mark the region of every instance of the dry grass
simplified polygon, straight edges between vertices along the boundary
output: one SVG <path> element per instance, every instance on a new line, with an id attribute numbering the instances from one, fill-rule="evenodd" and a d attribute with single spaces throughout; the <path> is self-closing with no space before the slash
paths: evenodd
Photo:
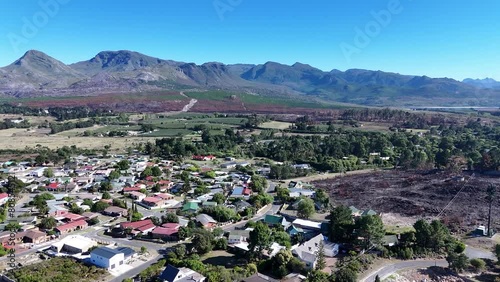
<path id="1" fill-rule="evenodd" d="M 70 146 L 74 145 L 79 148 L 90 149 L 103 149 L 105 145 L 110 145 L 112 151 L 119 151 L 140 143 L 152 142 L 157 138 L 149 137 L 127 137 L 123 138 L 117 137 L 75 137 L 56 135 L 48 135 L 38 131 L 28 131 L 25 129 L 8 129 L 6 130 L 0 130 L 0 148 L 7 149 L 21 150 L 27 147 L 33 148 L 39 145 L 54 149 L 60 148 L 64 146 Z"/>
<path id="2" fill-rule="evenodd" d="M 267 129 L 281 129 L 279 130 L 287 129 L 293 124 L 288 122 L 273 121 L 269 121 L 271 122 L 266 122 L 260 125 L 259 127 Z"/>
<path id="3" fill-rule="evenodd" d="M 45 123 L 45 121 L 51 122 L 55 122 L 55 118 L 51 116 L 25 116 L 18 114 L 0 114 L 0 120 L 9 119 L 15 119 L 22 118 L 28 121 L 33 125 L 37 125 Z"/>

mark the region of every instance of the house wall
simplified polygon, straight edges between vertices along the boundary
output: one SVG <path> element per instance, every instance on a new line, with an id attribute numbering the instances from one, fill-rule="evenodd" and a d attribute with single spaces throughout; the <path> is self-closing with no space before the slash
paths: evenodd
<path id="1" fill-rule="evenodd" d="M 91 253 L 91 257 L 90 259 L 93 264 L 100 267 L 108 269 L 114 269 L 118 267 L 124 263 L 124 254 L 122 253 L 116 255 L 109 259 L 104 257 L 99 256 L 95 254 Z"/>

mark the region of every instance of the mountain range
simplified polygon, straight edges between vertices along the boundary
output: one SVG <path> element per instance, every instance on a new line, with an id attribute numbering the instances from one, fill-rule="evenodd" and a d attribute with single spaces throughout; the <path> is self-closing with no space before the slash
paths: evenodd
<path id="1" fill-rule="evenodd" d="M 60 96 L 80 96 L 110 93 L 128 93 L 163 90 L 225 90 L 231 92 L 242 92 L 260 95 L 287 97 L 297 99 L 341 102 L 377 106 L 500 106 L 500 90 L 499 83 L 493 80 L 477 80 L 467 79 L 462 82 L 448 78 L 432 78 L 425 76 L 403 75 L 396 73 L 358 69 L 351 69 L 344 72 L 339 70 L 324 71 L 306 64 L 296 63 L 291 66 L 273 62 L 256 65 L 250 64 L 226 64 L 215 62 L 204 63 L 200 65 L 156 58 L 132 51 L 102 51 L 89 60 L 67 65 L 39 51 L 30 50 L 13 63 L 0 69 L 0 96 L 19 97 Z"/>

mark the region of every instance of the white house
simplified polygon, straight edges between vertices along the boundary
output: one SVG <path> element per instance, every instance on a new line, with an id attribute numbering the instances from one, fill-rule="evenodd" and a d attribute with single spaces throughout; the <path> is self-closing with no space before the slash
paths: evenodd
<path id="1" fill-rule="evenodd" d="M 188 268 L 182 267 L 183 268 L 178 268 L 171 265 L 168 265 L 159 277 L 159 280 L 165 282 L 201 282 L 205 281 L 205 277 L 199 273 Z"/>
<path id="2" fill-rule="evenodd" d="M 90 252 L 90 259 L 91 263 L 99 267 L 105 268 L 109 270 L 112 270 L 124 264 L 125 260 L 125 254 L 117 250 L 106 247 L 99 247 Z"/>
<path id="3" fill-rule="evenodd" d="M 320 234 L 306 242 L 302 244 L 299 244 L 292 246 L 292 254 L 298 258 L 305 263 L 307 268 L 315 268 L 317 260 L 317 256 L 321 242 L 323 242 L 323 248 L 325 257 L 333 257 L 337 255 L 339 251 L 339 245 L 334 243 L 329 242 L 325 240 L 323 235 Z"/>

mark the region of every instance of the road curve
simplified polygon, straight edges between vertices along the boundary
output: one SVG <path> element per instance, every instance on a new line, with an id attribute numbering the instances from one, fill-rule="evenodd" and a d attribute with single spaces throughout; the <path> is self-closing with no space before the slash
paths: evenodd
<path id="1" fill-rule="evenodd" d="M 365 278 L 360 280 L 362 282 L 371 282 L 375 281 L 377 274 L 381 280 L 386 278 L 395 272 L 405 269 L 417 269 L 430 267 L 435 266 L 447 267 L 448 263 L 444 260 L 413 260 L 411 261 L 403 261 L 397 262 L 393 264 L 385 266 L 373 272 Z"/>

